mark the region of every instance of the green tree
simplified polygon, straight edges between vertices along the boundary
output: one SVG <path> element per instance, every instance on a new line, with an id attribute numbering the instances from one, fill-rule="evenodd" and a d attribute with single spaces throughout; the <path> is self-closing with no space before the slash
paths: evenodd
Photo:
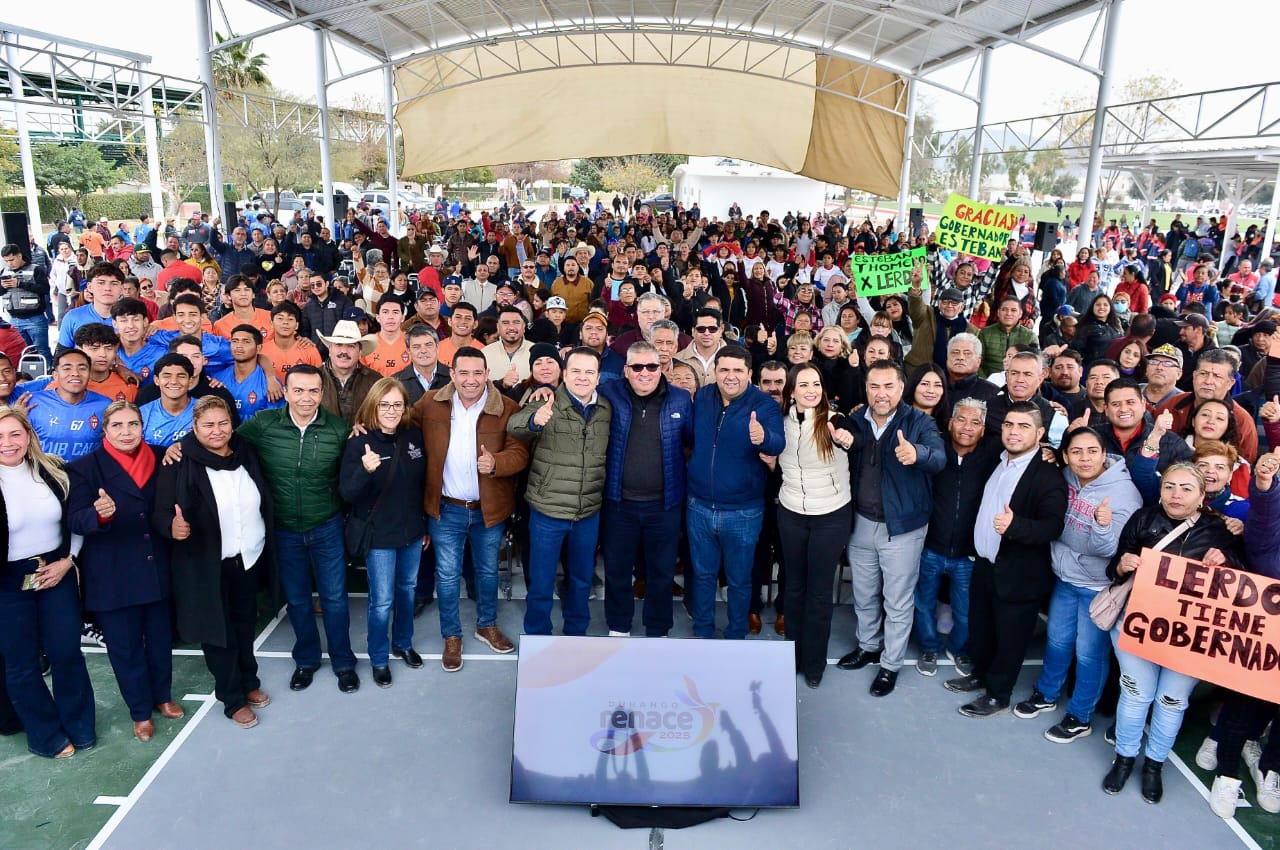
<path id="1" fill-rule="evenodd" d="M 912 146 L 908 196 L 924 203 L 940 199 L 944 192 L 944 177 L 938 170 L 936 160 L 932 154 L 937 142 L 936 119 L 925 107 L 919 107 L 917 113 L 914 131 L 914 142 Z"/>
<path id="2" fill-rule="evenodd" d="M 115 169 L 103 158 L 96 145 L 88 144 L 66 145 L 40 144 L 32 148 L 34 170 L 37 187 L 41 192 L 56 198 L 67 209 L 81 205 L 86 195 L 111 185 L 117 181 Z"/>
<path id="3" fill-rule="evenodd" d="M 319 166 L 314 141 L 288 129 L 275 129 L 262 126 L 253 129 L 237 128 L 224 128 L 222 132 L 222 168 L 248 194 L 273 191 L 278 199 L 280 190 L 317 185 L 319 178 Z"/>
<path id="4" fill-rule="evenodd" d="M 244 90 L 271 86 L 266 72 L 268 58 L 264 53 L 254 53 L 253 41 L 245 41 L 213 53 L 213 68 L 215 83 L 219 88 Z M 224 36 L 220 33 L 214 33 L 218 45 L 237 37 L 234 33 L 229 36 Z"/>
<path id="5" fill-rule="evenodd" d="M 604 185 L 602 174 L 607 171 L 616 171 L 620 162 L 628 162 L 643 163 L 664 174 L 664 178 L 657 183 L 665 182 L 676 167 L 687 162 L 687 156 L 670 154 L 644 154 L 619 157 L 598 157 L 584 158 L 576 160 L 568 179 L 571 184 L 592 192 L 613 191 Z"/>
<path id="6" fill-rule="evenodd" d="M 1065 199 L 1070 197 L 1075 192 L 1078 181 L 1078 177 L 1073 174 L 1069 171 L 1063 171 L 1054 181 L 1050 187 L 1050 191 L 1046 194 Z"/>
<path id="7" fill-rule="evenodd" d="M 16 132 L 0 122 L 0 186 L 7 190 L 10 185 L 16 185 L 21 179 L 21 167 L 19 147 L 16 138 Z"/>
<path id="8" fill-rule="evenodd" d="M 1034 152 L 1027 167 L 1026 174 L 1030 191 L 1034 194 L 1042 196 L 1046 195 L 1069 196 L 1070 192 L 1063 193 L 1055 191 L 1055 183 L 1064 175 L 1069 175 L 1064 155 L 1058 148 L 1044 148 Z M 1074 177 L 1072 184 L 1074 190 Z"/>
<path id="9" fill-rule="evenodd" d="M 1014 148 L 1003 152 L 1002 158 L 1008 177 L 1011 190 L 1017 191 L 1027 170 L 1028 162 L 1027 151 L 1022 148 Z"/>
<path id="10" fill-rule="evenodd" d="M 1182 178 L 1180 186 L 1180 191 L 1183 198 L 1188 201 L 1205 201 L 1214 199 L 1216 185 L 1214 181 L 1203 180 L 1198 178 Z"/>

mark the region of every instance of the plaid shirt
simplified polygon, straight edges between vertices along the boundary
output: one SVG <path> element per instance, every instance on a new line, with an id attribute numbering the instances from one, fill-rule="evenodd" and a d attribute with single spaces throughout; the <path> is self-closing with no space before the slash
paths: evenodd
<path id="1" fill-rule="evenodd" d="M 782 315 L 785 329 L 788 334 L 793 330 L 795 316 L 800 312 L 806 312 L 811 315 L 813 322 L 812 332 L 815 336 L 824 327 L 820 307 L 815 301 L 807 305 L 798 301 L 786 298 L 784 294 L 771 285 L 770 287 L 773 303 Z"/>

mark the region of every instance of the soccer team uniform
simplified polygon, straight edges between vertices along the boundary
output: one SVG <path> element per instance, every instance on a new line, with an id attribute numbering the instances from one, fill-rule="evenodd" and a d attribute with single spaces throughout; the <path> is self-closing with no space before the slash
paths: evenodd
<path id="1" fill-rule="evenodd" d="M 236 408 L 242 422 L 247 420 L 262 410 L 279 407 L 285 403 L 283 398 L 275 402 L 268 400 L 266 375 L 261 366 L 256 366 L 253 372 L 242 382 L 236 380 L 234 367 L 210 374 L 211 378 L 223 384 L 234 399 Z"/>
<path id="2" fill-rule="evenodd" d="M 144 440 L 149 444 L 162 447 L 166 447 L 181 440 L 193 427 L 193 410 L 196 402 L 196 398 L 191 398 L 183 410 L 175 414 L 171 414 L 164 408 L 162 399 L 158 399 L 141 407 Z"/>
<path id="3" fill-rule="evenodd" d="M 393 376 L 410 365 L 410 359 L 405 340 L 405 336 L 402 332 L 392 343 L 385 342 L 380 336 L 376 336 L 377 346 L 370 354 L 362 359 L 363 364 L 384 376 Z"/>
<path id="4" fill-rule="evenodd" d="M 78 404 L 69 404 L 52 388 L 33 393 L 28 418 L 45 452 L 56 455 L 69 462 L 90 453 L 101 444 L 103 429 L 103 411 L 112 403 L 111 399 L 94 392 L 88 392 Z"/>

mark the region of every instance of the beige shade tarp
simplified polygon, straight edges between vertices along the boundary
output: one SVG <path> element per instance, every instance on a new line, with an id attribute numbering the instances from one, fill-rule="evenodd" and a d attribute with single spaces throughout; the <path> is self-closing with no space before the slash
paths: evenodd
<path id="1" fill-rule="evenodd" d="M 897 196 L 906 120 L 889 110 L 901 109 L 906 82 L 891 73 L 844 60 L 817 56 L 811 51 L 723 37 L 667 33 L 659 35 L 548 35 L 459 50 L 406 63 L 396 68 L 397 120 L 404 138 L 404 175 L 521 162 L 664 152 L 703 156 L 727 156 L 776 167 L 822 181 L 892 197 Z M 886 110 L 840 95 L 859 95 Z"/>

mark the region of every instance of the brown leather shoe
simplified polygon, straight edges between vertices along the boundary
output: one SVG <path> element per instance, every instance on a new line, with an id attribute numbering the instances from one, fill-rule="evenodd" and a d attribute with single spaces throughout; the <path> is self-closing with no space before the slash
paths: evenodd
<path id="1" fill-rule="evenodd" d="M 514 650 L 514 645 L 496 625 L 475 630 L 474 636 L 496 653 L 507 654 Z"/>
<path id="2" fill-rule="evenodd" d="M 135 721 L 133 724 L 133 731 L 135 736 L 139 741 L 148 742 L 152 739 L 155 731 L 155 725 L 152 720 L 148 719 L 143 721 Z"/>
<path id="3" fill-rule="evenodd" d="M 271 699 L 262 689 L 255 689 L 246 693 L 246 700 L 251 708 L 261 708 L 270 704 Z"/>
<path id="4" fill-rule="evenodd" d="M 641 579 L 639 580 L 635 580 L 633 586 L 633 597 L 637 600 L 644 600 L 647 588 L 647 584 L 646 580 Z"/>
<path id="5" fill-rule="evenodd" d="M 461 669 L 463 665 L 462 652 L 463 641 L 460 636 L 446 637 L 444 651 L 442 657 L 442 668 L 447 672 L 455 672 Z"/>
<path id="6" fill-rule="evenodd" d="M 759 634 L 762 628 L 762 620 L 758 613 L 749 613 L 748 616 L 749 632 L 752 634 Z"/>
<path id="7" fill-rule="evenodd" d="M 157 705 L 156 708 L 165 719 L 178 719 L 184 717 L 185 713 L 181 706 L 173 700 Z"/>
<path id="8" fill-rule="evenodd" d="M 775 620 L 775 624 L 774 625 L 776 633 L 781 636 L 785 636 L 785 619 L 783 614 L 778 614 Z"/>
<path id="9" fill-rule="evenodd" d="M 244 705 L 230 717 L 241 729 L 248 729 L 258 725 L 258 717 L 248 705 Z"/>

